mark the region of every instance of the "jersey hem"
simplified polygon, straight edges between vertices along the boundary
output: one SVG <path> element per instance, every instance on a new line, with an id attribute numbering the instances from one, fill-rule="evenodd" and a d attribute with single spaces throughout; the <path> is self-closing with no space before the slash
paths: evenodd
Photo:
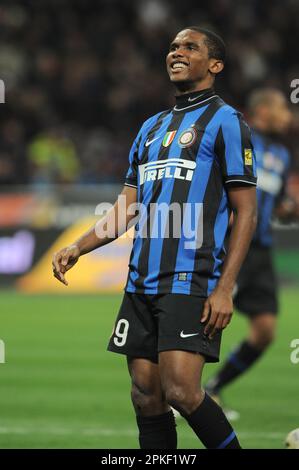
<path id="1" fill-rule="evenodd" d="M 161 295 L 170 294 L 175 294 L 192 295 L 197 297 L 206 298 L 208 297 L 208 295 L 204 293 L 198 292 L 190 292 L 190 290 L 182 289 L 177 289 L 177 288 L 171 291 L 163 289 L 157 291 L 157 289 L 134 289 L 129 287 L 125 287 L 124 291 L 132 294 L 153 295 L 158 295 L 163 294 Z"/>

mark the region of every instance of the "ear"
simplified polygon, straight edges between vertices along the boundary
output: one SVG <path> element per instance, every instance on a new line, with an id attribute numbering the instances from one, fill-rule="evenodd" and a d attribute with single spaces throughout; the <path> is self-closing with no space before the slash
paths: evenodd
<path id="1" fill-rule="evenodd" d="M 210 59 L 209 68 L 210 73 L 214 74 L 218 74 L 219 73 L 223 70 L 224 66 L 224 64 L 221 60 L 215 59 Z"/>

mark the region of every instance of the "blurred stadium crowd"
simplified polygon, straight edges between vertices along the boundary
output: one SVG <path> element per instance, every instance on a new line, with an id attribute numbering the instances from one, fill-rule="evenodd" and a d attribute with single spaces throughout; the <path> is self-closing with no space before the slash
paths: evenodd
<path id="1" fill-rule="evenodd" d="M 5 104 L 0 105 L 0 184 L 81 183 L 122 182 L 127 166 L 128 151 L 141 123 L 150 115 L 171 106 L 173 95 L 165 70 L 164 60 L 170 40 L 177 31 L 188 25 L 199 24 L 219 32 L 228 44 L 228 65 L 217 85 L 217 89 L 224 99 L 246 113 L 246 99 L 253 88 L 262 85 L 277 86 L 290 95 L 290 82 L 299 76 L 298 55 L 295 50 L 299 40 L 299 0 L 211 0 L 207 2 L 172 0 L 0 0 L 0 78 L 4 80 L 6 91 Z M 287 140 L 292 152 L 294 171 L 299 171 L 299 152 L 296 140 L 299 129 L 299 105 L 290 104 L 294 112 L 294 121 Z"/>

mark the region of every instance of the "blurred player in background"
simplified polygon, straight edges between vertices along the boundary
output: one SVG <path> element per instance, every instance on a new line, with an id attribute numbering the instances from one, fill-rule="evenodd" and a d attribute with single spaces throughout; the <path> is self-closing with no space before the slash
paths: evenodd
<path id="1" fill-rule="evenodd" d="M 248 107 L 250 122 L 253 132 L 252 138 L 257 160 L 258 184 L 257 188 L 258 210 L 258 221 L 256 231 L 246 258 L 238 277 L 234 299 L 235 308 L 247 316 L 249 324 L 248 335 L 229 356 L 216 375 L 209 380 L 205 388 L 219 403 L 221 390 L 234 380 L 246 372 L 265 352 L 274 340 L 276 328 L 276 317 L 278 312 L 277 283 L 272 256 L 272 245 L 271 220 L 275 216 L 286 222 L 291 221 L 296 215 L 297 210 L 296 205 L 286 194 L 286 184 L 290 163 L 289 153 L 285 146 L 280 143 L 281 137 L 287 130 L 290 124 L 291 116 L 287 101 L 283 94 L 275 89 L 266 88 L 254 91 L 250 97 Z M 238 413 L 228 410 L 227 415 L 232 419 L 238 419 Z"/>
<path id="2" fill-rule="evenodd" d="M 136 414 L 140 446 L 145 449 L 174 449 L 177 445 L 175 421 L 170 405 L 179 410 L 206 448 L 240 448 L 236 434 L 219 406 L 201 388 L 201 376 L 205 362 L 218 362 L 222 330 L 230 321 L 233 308 L 232 293 L 238 272 L 247 252 L 256 224 L 256 185 L 255 160 L 248 127 L 238 112 L 222 101 L 213 88 L 215 78 L 224 68 L 225 48 L 223 40 L 212 32 L 196 27 L 190 27 L 178 33 L 171 44 L 166 63 L 169 77 L 176 90 L 176 103 L 174 107 L 149 118 L 142 126 L 132 146 L 123 194 L 126 198 L 126 223 L 133 219 L 128 209 L 138 201 L 141 214 L 135 234 L 125 293 L 108 349 L 127 356 L 128 367 L 132 382 L 131 395 Z M 101 219 L 97 229 L 93 228 L 72 245 L 54 254 L 53 264 L 54 277 L 65 283 L 65 272 L 75 264 L 80 256 L 112 241 L 122 232 L 117 216 L 119 209 L 117 201 L 113 210 Z M 192 241 L 185 232 L 175 237 L 173 222 L 198 228 Z M 182 210 L 183 217 L 176 221 L 171 209 L 164 218 L 159 211 L 162 206 L 178 205 Z M 235 213 L 226 258 L 223 246 L 231 208 Z M 110 223 L 117 225 L 115 237 L 99 236 L 99 226 L 104 227 Z M 201 212 L 193 213 L 199 206 Z M 159 228 L 153 236 L 154 227 Z M 142 236 L 145 228 L 147 236 Z"/>

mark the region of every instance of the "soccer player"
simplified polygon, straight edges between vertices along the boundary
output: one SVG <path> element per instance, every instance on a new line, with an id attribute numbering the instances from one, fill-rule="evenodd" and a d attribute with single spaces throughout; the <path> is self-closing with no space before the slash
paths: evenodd
<path id="1" fill-rule="evenodd" d="M 245 261 L 238 276 L 234 301 L 236 308 L 247 316 L 249 324 L 248 335 L 231 354 L 215 376 L 210 379 L 205 389 L 219 402 L 222 389 L 250 368 L 265 352 L 274 339 L 276 327 L 276 315 L 278 311 L 277 290 L 277 285 L 272 258 L 272 244 L 271 221 L 274 214 L 281 218 L 286 220 L 296 216 L 297 207 L 291 199 L 286 197 L 285 187 L 290 163 L 288 150 L 279 141 L 289 125 L 291 116 L 286 99 L 278 89 L 265 88 L 254 91 L 250 96 L 248 109 L 253 129 L 252 141 L 256 152 L 258 183 L 257 189 L 258 211 L 258 223 L 252 242 Z M 237 418 L 237 414 L 228 412 L 228 416 Z"/>
<path id="2" fill-rule="evenodd" d="M 176 91 L 176 102 L 174 107 L 149 118 L 142 126 L 132 146 L 129 158 L 129 166 L 122 195 L 126 197 L 127 214 L 126 224 L 135 217 L 129 205 L 138 201 L 140 209 L 129 266 L 128 278 L 122 303 L 108 349 L 126 356 L 132 383 L 131 395 L 136 414 L 140 447 L 144 449 L 174 449 L 177 445 L 175 420 L 170 405 L 180 411 L 206 448 L 241 448 L 237 438 L 222 410 L 202 389 L 201 376 L 205 362 L 218 362 L 222 329 L 229 324 L 233 311 L 232 292 L 238 272 L 246 254 L 256 223 L 256 190 L 255 161 L 249 129 L 238 112 L 224 102 L 213 90 L 215 77 L 223 70 L 225 58 L 225 46 L 221 38 L 214 33 L 198 27 L 188 27 L 178 33 L 172 42 L 166 60 L 167 71 Z M 111 241 L 125 229 L 117 223 L 119 206 L 117 201 L 113 208 L 87 233 L 74 243 L 55 254 L 53 260 L 54 277 L 66 284 L 65 274 L 81 256 Z M 231 210 L 235 214 L 227 255 L 223 246 Z M 100 230 L 115 222 L 117 230 L 115 237 L 98 235 Z M 181 220 L 178 221 L 177 212 L 169 210 L 175 206 L 180 208 Z M 197 230 L 183 230 L 190 225 Z M 177 225 L 182 230 L 176 234 Z"/>

